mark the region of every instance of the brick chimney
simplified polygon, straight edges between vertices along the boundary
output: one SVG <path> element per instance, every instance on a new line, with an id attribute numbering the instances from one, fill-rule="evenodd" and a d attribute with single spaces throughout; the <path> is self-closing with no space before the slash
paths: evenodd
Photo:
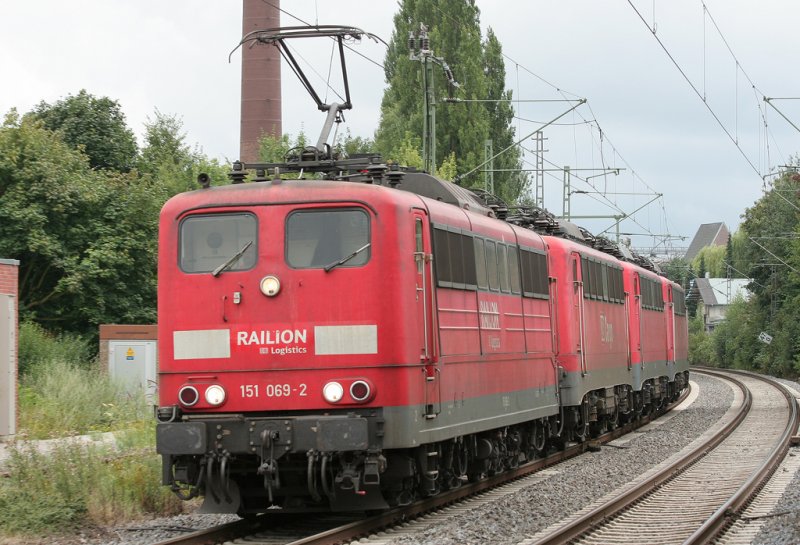
<path id="1" fill-rule="evenodd" d="M 278 136 L 282 135 L 280 55 L 276 47 L 272 45 L 255 43 L 243 45 L 242 52 L 241 110 L 240 143 L 240 160 L 247 162 L 258 162 L 258 141 L 262 134 L 270 134 Z M 243 36 L 252 31 L 280 27 L 280 0 L 243 0 Z"/>

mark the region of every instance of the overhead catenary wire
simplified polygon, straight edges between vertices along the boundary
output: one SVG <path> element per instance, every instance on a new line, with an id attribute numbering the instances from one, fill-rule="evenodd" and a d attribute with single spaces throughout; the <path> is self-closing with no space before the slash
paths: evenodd
<path id="1" fill-rule="evenodd" d="M 568 114 L 586 102 L 586 99 L 581 99 L 577 104 L 560 114 L 550 121 L 539 127 L 534 131 L 508 146 L 471 170 L 464 174 L 456 177 L 456 180 L 459 181 L 471 175 L 481 168 L 509 150 L 520 145 L 525 140 L 533 136 L 535 133 L 540 131 L 564 116 Z"/>
<path id="2" fill-rule="evenodd" d="M 644 18 L 641 13 L 636 7 L 631 0 L 627 0 L 630 6 L 642 22 L 648 29 L 659 45 L 691 88 L 702 102 L 725 133 L 755 173 L 761 178 L 762 173 L 744 151 L 706 99 L 704 95 L 691 80 L 655 31 Z M 704 10 L 707 11 L 705 4 L 703 3 Z"/>
<path id="3" fill-rule="evenodd" d="M 630 171 L 632 178 L 654 192 L 652 187 L 645 181 L 641 177 L 630 165 L 608 137 L 598 122 L 589 104 L 588 107 L 594 119 L 588 119 L 579 112 L 573 113 L 573 117 L 579 117 L 583 123 L 576 121 L 562 125 L 575 126 L 581 124 L 597 128 L 598 138 L 594 138 L 594 131 L 590 131 L 593 145 L 601 147 L 599 154 L 602 165 L 607 166 L 603 146 L 607 144 L 612 149 L 614 157 L 619 157 L 626 165 Z M 517 70 L 517 79 L 519 79 L 519 71 L 521 70 L 531 75 L 554 89 L 563 96 L 564 101 L 574 101 L 579 99 L 578 95 L 565 90 L 553 84 L 523 65 L 510 58 L 507 54 L 503 53 L 504 57 L 514 62 Z M 313 26 L 308 22 L 284 9 L 278 7 L 268 0 L 261 0 L 265 3 L 277 8 L 283 13 L 307 26 Z M 350 50 L 363 57 L 383 69 L 383 64 L 378 63 L 347 46 Z M 437 7 L 443 16 L 455 21 L 450 15 L 445 13 Z M 577 143 L 574 136 L 573 145 L 577 154 Z M 517 122 L 524 121 L 528 122 L 528 120 L 518 118 Z M 519 105 L 522 99 L 516 99 Z M 643 229 L 650 230 L 640 224 Z M 569 95 L 577 98 L 568 98 Z M 594 157 L 594 151 L 592 147 L 592 154 Z M 318 73 L 317 76 L 324 80 Z M 522 94 L 518 92 L 518 97 Z"/>
<path id="4" fill-rule="evenodd" d="M 556 85 L 524 65 L 504 52 L 501 53 L 503 57 L 515 65 L 518 79 L 518 74 L 520 69 L 553 89 L 560 94 L 563 98 L 567 99 L 566 95 L 570 95 L 576 99 L 581 99 L 581 96 L 566 90 Z M 606 133 L 604 136 L 616 154 L 624 161 L 634 177 L 637 179 L 652 191 L 655 190 L 637 174 L 630 166 L 616 147 L 608 138 Z M 455 23 L 463 26 L 460 22 L 439 7 L 434 4 L 434 8 L 444 17 Z M 593 117 L 592 121 L 596 124 L 599 133 L 604 133 L 590 104 L 587 99 L 586 105 Z M 583 120 L 589 122 L 578 110 L 576 114 L 580 116 Z M 601 165 L 605 167 L 605 162 Z"/>
<path id="5" fill-rule="evenodd" d="M 316 26 L 289 12 L 274 4 L 268 0 L 260 0 L 264 3 L 276 9 L 286 15 L 307 26 L 312 27 Z M 385 70 L 384 65 L 370 58 L 346 44 L 343 46 L 357 55 L 374 64 L 384 70 Z M 381 38 L 376 36 L 384 45 L 388 47 L 388 44 Z"/>
<path id="6" fill-rule="evenodd" d="M 588 119 L 582 115 L 579 110 L 573 111 L 583 120 L 582 123 L 560 123 L 562 124 L 551 123 L 551 125 L 576 125 L 581 124 L 594 125 L 602 141 L 607 142 L 611 148 L 615 156 L 619 157 L 631 173 L 632 177 L 643 185 L 655 194 L 655 190 L 643 179 L 639 175 L 625 159 L 601 127 L 591 106 L 587 99 L 586 106 L 592 115 L 592 119 Z M 550 82 L 519 63 L 509 56 L 504 53 L 502 54 L 506 59 L 554 89 L 567 100 L 566 95 L 578 96 L 555 85 Z M 629 219 L 635 223 L 641 228 L 655 236 L 650 229 L 637 221 L 632 215 L 628 215 L 615 203 L 607 199 L 613 208 L 626 215 L 625 219 Z M 604 168 L 606 165 L 604 154 L 601 152 L 601 164 Z M 666 222 L 666 208 L 662 203 L 662 208 Z M 523 157 L 523 161 L 532 166 L 532 163 Z M 598 189 L 590 183 L 588 184 L 595 189 Z M 529 153 L 533 153 L 531 150 L 525 149 Z M 549 163 L 554 164 L 548 160 L 544 160 Z M 553 177 L 552 173 L 547 175 Z M 607 204 L 597 200 L 602 204 Z"/>
<path id="7" fill-rule="evenodd" d="M 769 158 L 769 137 L 771 136 L 777 147 L 777 142 L 772 134 L 769 130 L 766 118 L 766 111 L 762 109 L 757 97 L 764 94 L 753 81 L 734 52 L 727 39 L 723 33 L 705 2 L 705 0 L 701 0 L 704 9 L 704 13 L 708 15 L 709 18 L 732 58 L 734 59 L 737 71 L 736 74 L 737 78 L 739 70 L 743 74 L 756 95 L 756 105 L 763 123 L 765 130 L 768 134 L 765 139 L 766 150 Z M 737 131 L 738 129 L 738 109 L 737 111 Z M 737 85 L 737 97 L 738 95 L 738 83 Z M 779 148 L 779 153 L 782 153 Z M 769 166 L 769 159 L 768 160 L 768 168 Z"/>
<path id="8" fill-rule="evenodd" d="M 636 180 L 655 193 L 655 191 L 632 167 L 619 151 L 606 132 L 602 129 L 592 108 L 591 103 L 587 100 L 586 106 L 593 119 L 588 119 L 579 111 L 574 112 L 587 124 L 596 126 L 598 133 L 603 141 L 607 142 L 614 154 L 620 158 Z M 504 58 L 513 63 L 524 71 L 552 88 L 566 99 L 566 95 L 570 95 L 574 97 L 578 97 L 578 95 L 563 89 L 537 74 L 514 59 L 505 53 L 503 53 Z M 604 168 L 606 165 L 604 154 L 601 152 L 601 164 Z M 641 227 L 649 232 L 649 229 L 637 223 Z M 663 212 L 666 214 L 665 207 Z"/>
<path id="9" fill-rule="evenodd" d="M 586 195 L 593 200 L 618 212 L 646 231 L 652 236 L 655 236 L 649 228 L 643 225 L 637 220 L 633 214 L 628 214 L 615 203 L 609 199 L 607 195 L 599 191 L 597 187 L 586 178 L 573 174 L 572 177 L 584 183 L 593 189 L 595 189 L 605 202 L 601 201 L 599 198 L 591 194 Z M 552 161 L 545 158 L 544 162 L 561 170 L 561 167 Z M 555 175 L 548 171 L 545 171 L 545 175 L 560 181 Z M 523 159 L 524 162 L 532 166 L 536 166 L 526 159 Z M 659 193 L 652 193 L 651 196 L 656 195 L 661 196 Z"/>

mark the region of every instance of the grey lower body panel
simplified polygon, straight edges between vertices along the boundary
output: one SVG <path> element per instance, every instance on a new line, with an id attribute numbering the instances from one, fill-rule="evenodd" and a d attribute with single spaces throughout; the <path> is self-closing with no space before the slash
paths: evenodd
<path id="1" fill-rule="evenodd" d="M 384 448 L 406 448 L 513 425 L 549 416 L 559 414 L 558 393 L 554 386 L 540 388 L 478 397 L 478 398 L 453 400 L 434 404 L 430 419 L 426 415 L 426 406 L 384 407 L 385 428 Z"/>
<path id="2" fill-rule="evenodd" d="M 674 362 L 660 361 L 634 365 L 629 369 L 625 366 L 606 369 L 589 369 L 585 375 L 578 372 L 566 373 L 562 378 L 561 389 L 562 403 L 566 406 L 580 405 L 585 394 L 590 391 L 626 384 L 631 385 L 634 391 L 639 391 L 646 381 L 656 379 L 660 377 L 668 377 L 672 382 L 677 374 L 688 370 L 688 362 L 684 361 Z"/>

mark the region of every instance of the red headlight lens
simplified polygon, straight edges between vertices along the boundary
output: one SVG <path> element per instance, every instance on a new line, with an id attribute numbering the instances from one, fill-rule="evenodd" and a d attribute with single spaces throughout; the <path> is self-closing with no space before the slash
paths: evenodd
<path id="1" fill-rule="evenodd" d="M 183 386 L 179 391 L 178 397 L 181 404 L 187 407 L 191 407 L 197 403 L 199 399 L 199 392 L 195 387 L 191 386 Z"/>
<path id="2" fill-rule="evenodd" d="M 354 400 L 359 402 L 367 400 L 371 394 L 371 389 L 368 383 L 364 381 L 360 380 L 352 383 L 350 390 L 350 395 Z"/>

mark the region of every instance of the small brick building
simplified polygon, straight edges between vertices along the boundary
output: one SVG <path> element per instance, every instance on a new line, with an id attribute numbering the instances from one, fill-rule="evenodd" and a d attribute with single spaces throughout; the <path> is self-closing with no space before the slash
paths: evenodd
<path id="1" fill-rule="evenodd" d="M 11 436 L 16 435 L 18 366 L 17 361 L 19 324 L 18 325 L 18 278 L 19 260 L 0 259 L 0 439 Z"/>

